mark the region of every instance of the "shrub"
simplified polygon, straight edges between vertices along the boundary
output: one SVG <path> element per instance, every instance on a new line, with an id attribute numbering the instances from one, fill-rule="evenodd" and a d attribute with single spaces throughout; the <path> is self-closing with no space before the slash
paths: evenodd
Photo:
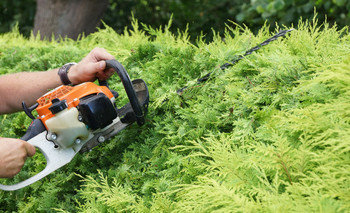
<path id="1" fill-rule="evenodd" d="M 320 25 L 315 22 L 299 22 L 295 30 L 282 39 L 277 40 L 242 60 L 234 66 L 223 71 L 217 67 L 266 39 L 274 33 L 264 26 L 256 35 L 248 29 L 229 25 L 224 35 L 215 35 L 212 42 L 206 43 L 199 39 L 195 45 L 190 42 L 186 33 L 175 36 L 169 31 L 169 27 L 155 29 L 151 28 L 140 30 L 137 22 L 133 22 L 133 28 L 122 35 L 116 33 L 109 27 L 75 42 L 70 40 L 55 42 L 40 41 L 37 37 L 24 38 L 16 30 L 0 36 L 0 73 L 51 69 L 70 61 L 78 61 L 95 46 L 104 47 L 125 65 L 132 78 L 143 78 L 149 85 L 151 100 L 146 126 L 140 127 L 134 125 L 89 153 L 77 155 L 71 163 L 38 182 L 18 191 L 10 192 L 0 192 L 0 211 L 39 212 L 194 212 L 230 211 L 297 212 L 344 212 L 350 209 L 350 159 L 350 106 L 349 95 L 350 81 L 349 34 L 345 29 L 339 30 L 326 24 Z M 31 120 L 23 113 L 0 116 L 1 136 L 20 138 Z M 1 180 L 3 184 L 31 176 L 44 167 L 42 155 L 37 156 L 26 164 L 23 172 L 13 180 Z M 127 100 L 117 76 L 113 76 L 110 82 L 112 88 L 121 92 L 121 103 Z M 214 70 L 211 79 L 199 86 L 194 80 Z M 184 86 L 189 86 L 180 97 L 175 91 Z"/>

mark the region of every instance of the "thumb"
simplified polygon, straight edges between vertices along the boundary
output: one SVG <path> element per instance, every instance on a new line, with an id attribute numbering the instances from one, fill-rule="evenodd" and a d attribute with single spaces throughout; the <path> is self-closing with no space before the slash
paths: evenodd
<path id="1" fill-rule="evenodd" d="M 32 157 L 36 152 L 36 150 L 34 146 L 25 141 L 23 141 L 24 144 L 27 152 L 27 156 L 30 157 Z"/>
<path id="2" fill-rule="evenodd" d="M 101 71 L 105 70 L 106 66 L 106 62 L 103 60 L 96 63 L 96 69 L 100 71 Z"/>

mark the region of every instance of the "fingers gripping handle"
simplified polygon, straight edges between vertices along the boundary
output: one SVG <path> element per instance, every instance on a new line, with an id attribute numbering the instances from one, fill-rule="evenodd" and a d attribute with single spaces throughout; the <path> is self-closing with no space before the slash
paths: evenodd
<path id="1" fill-rule="evenodd" d="M 20 189 L 33 183 L 39 180 L 68 163 L 72 160 L 76 153 L 72 148 L 68 149 L 63 149 L 55 148 L 52 142 L 46 140 L 46 131 L 45 131 L 27 141 L 29 143 L 36 147 L 42 152 L 46 159 L 47 163 L 46 168 L 34 176 L 26 180 L 13 185 L 0 185 L 0 189 L 7 191 L 12 191 Z"/>

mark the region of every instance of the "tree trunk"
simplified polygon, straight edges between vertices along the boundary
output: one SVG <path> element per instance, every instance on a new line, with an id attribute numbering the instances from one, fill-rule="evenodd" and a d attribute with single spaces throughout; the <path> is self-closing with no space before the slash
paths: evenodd
<path id="1" fill-rule="evenodd" d="M 40 33 L 41 39 L 46 38 L 50 40 L 53 34 L 57 40 L 60 36 L 75 39 L 82 33 L 89 34 L 95 31 L 97 26 L 100 24 L 100 20 L 104 12 L 108 6 L 108 0 L 37 0 L 37 8 L 34 23 L 34 34 Z"/>

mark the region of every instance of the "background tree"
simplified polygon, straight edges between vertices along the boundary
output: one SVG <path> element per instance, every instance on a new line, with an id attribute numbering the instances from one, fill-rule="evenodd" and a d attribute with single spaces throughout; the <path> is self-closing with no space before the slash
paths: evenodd
<path id="1" fill-rule="evenodd" d="M 60 36 L 75 39 L 82 33 L 88 34 L 95 31 L 97 26 L 101 23 L 101 19 L 104 11 L 108 8 L 108 0 L 37 0 L 37 4 L 34 25 L 34 34 L 40 33 L 41 38 L 49 38 L 53 35 L 57 38 Z"/>

